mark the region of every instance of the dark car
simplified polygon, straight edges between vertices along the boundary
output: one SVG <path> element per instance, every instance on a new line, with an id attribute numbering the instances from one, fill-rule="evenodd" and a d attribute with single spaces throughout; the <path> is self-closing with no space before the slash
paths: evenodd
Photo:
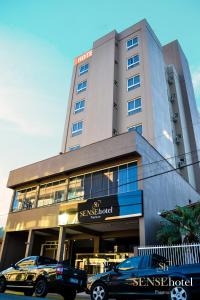
<path id="1" fill-rule="evenodd" d="M 87 281 L 87 277 L 86 272 L 75 268 L 71 267 L 67 261 L 59 262 L 50 258 L 46 257 L 38 256 L 31 256 L 21 260 L 15 264 L 12 264 L 11 267 L 5 270 L 0 273 L 0 293 L 3 293 L 6 289 L 24 292 L 25 295 L 30 296 L 34 294 L 38 297 L 45 297 L 48 292 L 52 292 L 60 294 L 67 300 L 74 300 L 77 292 L 81 292 L 85 290 Z"/>
<path id="2" fill-rule="evenodd" d="M 129 298 L 133 299 L 144 298 L 154 298 L 164 296 L 168 296 L 170 300 L 191 300 L 193 295 L 200 295 L 200 264 L 176 266 L 169 266 L 165 258 L 157 255 L 151 255 L 149 256 L 138 256 L 129 258 L 111 270 L 107 272 L 93 276 L 88 278 L 87 291 L 91 296 L 91 300 L 106 300 L 110 298 L 120 299 L 120 300 Z"/>

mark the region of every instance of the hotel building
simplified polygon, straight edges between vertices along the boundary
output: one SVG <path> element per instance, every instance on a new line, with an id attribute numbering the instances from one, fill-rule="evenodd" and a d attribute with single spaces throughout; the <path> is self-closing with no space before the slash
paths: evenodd
<path id="1" fill-rule="evenodd" d="M 107 261 L 120 261 L 134 253 L 135 246 L 156 243 L 156 232 L 159 227 L 160 211 L 173 209 L 177 205 L 185 205 L 199 200 L 199 157 L 197 151 L 200 147 L 199 128 L 199 117 L 195 101 L 191 78 L 187 61 L 177 40 L 163 47 L 145 19 L 138 23 L 120 33 L 114 31 L 94 42 L 92 49 L 75 59 L 62 145 L 60 154 L 42 161 L 11 171 L 8 180 L 8 187 L 14 190 L 6 227 L 6 232 L 1 253 L 2 268 L 25 256 L 32 255 L 46 255 L 59 259 L 69 259 L 71 263 L 87 269 L 89 273 L 102 271 L 103 264 Z"/>

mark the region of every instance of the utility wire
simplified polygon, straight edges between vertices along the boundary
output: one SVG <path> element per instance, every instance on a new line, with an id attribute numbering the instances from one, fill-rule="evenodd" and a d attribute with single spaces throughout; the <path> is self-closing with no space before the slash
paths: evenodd
<path id="1" fill-rule="evenodd" d="M 166 171 L 151 175 L 135 180 L 120 184 L 115 186 L 114 189 L 118 189 L 123 186 L 125 186 L 142 181 L 149 179 L 166 174 L 172 172 L 176 171 L 182 168 L 178 167 L 177 168 L 173 168 L 169 170 L 166 170 Z M 105 190 L 100 190 L 93 194 L 93 199 L 95 196 L 100 197 L 104 197 L 100 195 L 98 195 L 98 193 L 106 191 L 107 193 L 108 189 L 103 189 Z M 190 166 L 200 163 L 200 160 L 197 161 L 186 165 L 184 166 L 186 167 Z M 69 202 L 78 199 L 76 200 L 81 200 L 80 197 L 80 196 L 76 197 L 75 197 L 70 200 L 68 200 Z M 107 196 L 109 195 L 105 195 L 103 196 Z M 112 193 L 111 195 L 108 196 L 112 196 Z M 137 195 L 134 196 L 137 197 Z M 2 215 L 0 215 L 0 216 L 4 216 Z M 91 198 L 87 199 L 88 200 Z M 63 202 L 58 202 L 61 203 Z M 51 203 L 54 204 L 56 203 Z M 3 214 L 6 215 L 8 214 Z"/>
<path id="2" fill-rule="evenodd" d="M 185 165 L 182 167 L 178 167 L 174 168 L 171 164 L 167 167 L 171 167 L 172 169 L 162 172 L 145 177 L 137 179 L 138 180 L 131 181 L 118 185 L 117 185 L 112 189 L 119 189 L 120 187 L 128 185 L 145 180 L 155 177 L 160 176 L 167 173 L 179 170 L 183 168 L 187 167 L 200 163 L 199 159 L 198 161 Z M 176 158 L 182 156 L 191 154 L 196 152 L 196 153 L 200 151 L 200 149 L 196 150 L 171 157 L 166 159 L 164 158 L 160 160 L 156 161 L 150 163 L 137 165 L 137 169 L 139 166 L 140 168 L 143 167 L 150 166 L 150 165 L 162 162 L 165 162 L 169 160 L 170 159 Z M 107 189 L 102 189 L 93 194 L 93 198 L 95 195 L 95 194 L 100 197 L 101 196 L 97 195 L 99 193 L 108 191 L 108 187 Z M 73 201 L 77 199 L 80 199 L 80 196 L 76 196 L 78 197 L 74 197 L 73 200 L 69 200 L 72 201 Z M 5 216 L 9 213 L 4 213 L 6 214 L 0 214 L 0 217 Z M 159 167 L 160 169 L 160 166 Z"/>

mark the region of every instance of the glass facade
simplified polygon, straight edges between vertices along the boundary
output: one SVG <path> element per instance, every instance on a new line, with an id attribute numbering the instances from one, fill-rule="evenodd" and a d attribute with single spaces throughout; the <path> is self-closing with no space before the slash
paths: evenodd
<path id="1" fill-rule="evenodd" d="M 69 201 L 76 200 L 88 199 L 107 196 L 111 195 L 115 195 L 125 193 L 131 191 L 135 191 L 138 189 L 137 180 L 137 162 L 133 162 L 127 164 L 95 172 L 86 174 L 80 176 L 74 177 L 69 179 L 68 198 Z"/>
<path id="2" fill-rule="evenodd" d="M 12 209 L 12 211 L 24 210 L 33 208 L 35 207 L 36 197 L 36 187 L 33 187 L 25 189 L 16 191 L 15 194 Z"/>
<path id="3" fill-rule="evenodd" d="M 40 186 L 39 196 L 38 200 L 37 207 L 48 205 L 55 203 L 57 203 L 65 200 L 64 197 L 65 192 L 67 185 L 66 180 L 61 180 L 59 181 L 51 182 Z"/>
<path id="4" fill-rule="evenodd" d="M 65 201 L 70 201 L 83 200 L 114 195 L 119 195 L 138 190 L 137 177 L 137 162 L 131 162 L 122 165 L 116 166 L 70 178 L 69 180 L 65 179 L 55 181 L 42 184 L 37 188 L 37 186 L 21 190 L 17 190 L 16 189 L 12 207 L 12 211 L 17 211 L 30 209 L 49 205 Z"/>

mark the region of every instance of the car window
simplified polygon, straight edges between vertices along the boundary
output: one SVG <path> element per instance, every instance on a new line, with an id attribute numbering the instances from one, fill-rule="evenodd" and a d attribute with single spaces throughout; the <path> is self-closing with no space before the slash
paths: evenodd
<path id="1" fill-rule="evenodd" d="M 166 269 L 168 267 L 168 263 L 166 259 L 164 258 L 159 257 L 161 258 L 159 258 L 155 256 L 152 258 L 152 268 L 159 269 Z"/>
<path id="2" fill-rule="evenodd" d="M 23 259 L 16 264 L 16 266 L 20 268 L 24 267 L 31 266 L 35 265 L 36 258 L 34 257 L 30 257 Z"/>
<path id="3" fill-rule="evenodd" d="M 57 264 L 57 261 L 54 259 L 53 259 L 46 257 L 39 257 L 38 261 L 38 265 L 44 265 Z"/>
<path id="4" fill-rule="evenodd" d="M 118 270 L 126 271 L 127 270 L 134 269 L 138 269 L 139 264 L 141 260 L 141 258 L 139 257 L 132 257 L 134 258 L 130 258 L 126 260 L 120 264 L 119 264 L 117 268 L 118 268 Z"/>

